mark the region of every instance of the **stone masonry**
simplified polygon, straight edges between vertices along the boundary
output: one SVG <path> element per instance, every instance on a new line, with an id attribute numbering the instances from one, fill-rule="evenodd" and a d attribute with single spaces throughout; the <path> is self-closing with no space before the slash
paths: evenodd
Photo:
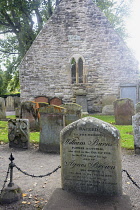
<path id="1" fill-rule="evenodd" d="M 94 112 L 101 111 L 102 107 L 102 98 L 106 95 L 114 95 L 114 97 L 119 98 L 120 96 L 120 85 L 128 83 L 138 83 L 138 63 L 124 42 L 115 31 L 110 23 L 105 16 L 93 2 L 92 0 L 62 0 L 51 17 L 46 24 L 28 51 L 19 67 L 20 74 L 21 94 L 21 101 L 32 101 L 36 97 L 42 96 L 51 97 L 57 97 L 62 99 L 63 103 L 67 103 L 71 102 L 75 91 L 80 89 L 87 92 L 87 100 L 88 112 Z M 73 57 L 77 63 L 82 58 L 83 66 L 83 83 L 72 83 L 71 73 L 72 65 L 72 61 Z"/>

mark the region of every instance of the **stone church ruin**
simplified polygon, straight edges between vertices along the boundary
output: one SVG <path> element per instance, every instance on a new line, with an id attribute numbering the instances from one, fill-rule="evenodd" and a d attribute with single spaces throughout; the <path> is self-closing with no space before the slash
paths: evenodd
<path id="1" fill-rule="evenodd" d="M 37 100 L 37 97 L 58 98 L 64 103 L 71 103 L 76 102 L 77 97 L 82 96 L 87 102 L 87 112 L 100 112 L 103 106 L 103 102 L 107 98 L 111 98 L 113 99 L 112 103 L 115 99 L 120 98 L 120 90 L 123 84 L 124 85 L 138 84 L 138 63 L 122 39 L 121 39 L 105 16 L 98 7 L 94 4 L 92 0 L 62 0 L 51 17 L 37 37 L 25 56 L 19 67 L 20 74 L 21 94 L 21 102 L 26 101 L 33 101 Z"/>

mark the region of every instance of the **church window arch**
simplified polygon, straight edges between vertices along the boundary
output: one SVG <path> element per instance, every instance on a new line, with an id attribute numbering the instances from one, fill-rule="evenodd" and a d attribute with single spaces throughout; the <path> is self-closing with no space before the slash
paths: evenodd
<path id="1" fill-rule="evenodd" d="M 76 83 L 76 62 L 74 58 L 72 58 L 71 65 L 71 74 L 72 84 Z"/>
<path id="2" fill-rule="evenodd" d="M 82 56 L 78 56 L 76 55 L 72 57 L 71 62 L 71 80 L 72 84 L 79 83 L 84 83 L 84 60 Z"/>

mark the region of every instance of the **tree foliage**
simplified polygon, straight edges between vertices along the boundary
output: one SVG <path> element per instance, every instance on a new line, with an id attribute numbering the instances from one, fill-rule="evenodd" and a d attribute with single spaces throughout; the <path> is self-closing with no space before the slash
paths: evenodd
<path id="1" fill-rule="evenodd" d="M 1 0 L 0 3 L 0 61 L 2 64 L 1 69 L 3 68 L 5 70 L 4 72 L 0 70 L 0 83 L 2 88 L 3 86 L 3 91 L 7 90 L 12 91 L 17 88 L 19 88 L 19 85 L 17 67 L 21 60 L 33 42 L 39 32 L 42 28 L 44 24 L 49 18 L 52 15 L 55 5 L 58 5 L 62 0 Z M 96 0 L 96 3 L 106 15 L 111 22 L 115 29 L 123 36 L 125 35 L 123 20 L 126 15 L 128 15 L 128 2 L 131 0 L 118 0 L 120 1 L 112 0 Z"/>

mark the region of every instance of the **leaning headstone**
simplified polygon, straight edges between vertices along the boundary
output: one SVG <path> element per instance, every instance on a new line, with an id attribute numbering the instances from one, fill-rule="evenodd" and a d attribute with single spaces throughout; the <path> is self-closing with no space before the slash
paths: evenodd
<path id="1" fill-rule="evenodd" d="M 64 128 L 61 132 L 60 139 L 61 144 L 60 148 L 61 154 L 61 161 L 62 183 L 62 188 L 67 191 L 77 192 L 81 193 L 99 195 L 99 196 L 106 195 L 122 195 L 122 177 L 121 166 L 120 143 L 120 136 L 118 131 L 116 128 L 105 122 L 92 117 L 86 117 L 72 123 Z"/>
<path id="2" fill-rule="evenodd" d="M 15 109 L 14 105 L 15 101 L 14 103 L 14 97 L 10 96 L 9 95 L 6 99 L 6 111 L 14 111 Z"/>
<path id="3" fill-rule="evenodd" d="M 65 118 L 65 124 L 66 126 L 71 123 L 81 118 L 82 112 L 82 107 L 79 105 L 75 103 L 67 103 L 60 106 L 66 109 Z"/>
<path id="4" fill-rule="evenodd" d="M 23 102 L 21 103 L 20 112 L 20 118 L 24 119 L 28 119 L 29 121 L 30 132 L 31 131 L 38 131 L 40 130 L 39 121 L 39 115 L 38 110 L 39 106 L 38 108 L 38 103 L 31 101 L 25 101 L 27 102 Z"/>
<path id="5" fill-rule="evenodd" d="M 4 99 L 0 97 L 0 119 L 5 119 L 6 118 L 6 114 L 5 103 Z"/>
<path id="6" fill-rule="evenodd" d="M 9 147 L 13 148 L 17 148 L 28 149 L 29 145 L 29 121 L 26 119 L 10 119 L 8 122 L 8 135 L 9 143 Z"/>
<path id="7" fill-rule="evenodd" d="M 140 154 L 140 113 L 138 113 L 132 117 L 132 122 L 134 134 L 134 144 L 135 154 Z"/>
<path id="8" fill-rule="evenodd" d="M 132 125 L 132 116 L 133 116 L 135 112 L 134 109 L 134 105 L 133 100 L 127 98 L 125 99 L 119 99 L 114 102 L 114 107 L 115 121 L 117 125 Z"/>
<path id="9" fill-rule="evenodd" d="M 43 152 L 56 153 L 60 153 L 60 132 L 64 127 L 64 117 L 65 109 L 61 107 L 53 105 L 48 105 L 48 107 L 43 107 L 39 108 L 40 120 L 40 137 L 39 150 Z"/>

